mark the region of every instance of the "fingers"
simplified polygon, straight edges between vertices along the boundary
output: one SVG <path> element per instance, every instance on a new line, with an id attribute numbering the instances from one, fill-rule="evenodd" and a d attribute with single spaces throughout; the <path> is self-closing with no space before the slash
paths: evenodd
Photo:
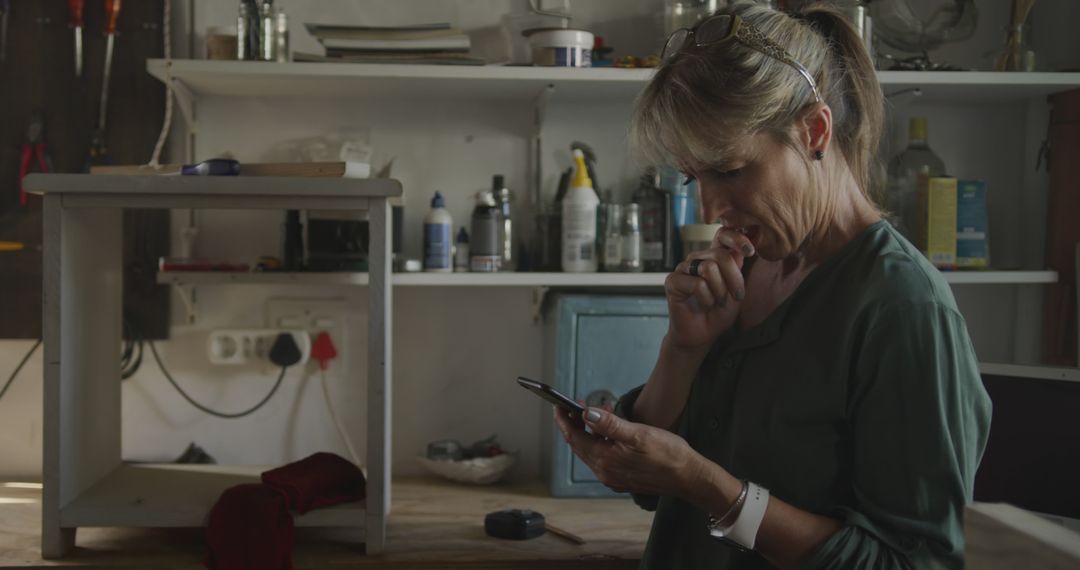
<path id="1" fill-rule="evenodd" d="M 566 412 L 555 406 L 554 414 L 556 423 L 565 440 L 579 457 L 588 462 L 590 457 L 596 450 L 597 445 L 604 443 L 603 439 L 587 433 L 584 428 L 584 423 L 579 420 L 576 422 L 568 416 Z"/>
<path id="2" fill-rule="evenodd" d="M 683 299 L 696 298 L 703 307 L 710 307 L 718 302 L 708 282 L 701 278 L 692 276 L 687 273 L 687 264 L 683 263 L 678 266 L 674 272 L 670 274 L 665 281 L 665 288 L 668 294 Z"/>
<path id="3" fill-rule="evenodd" d="M 755 254 L 755 249 L 750 239 L 742 233 L 733 229 L 724 227 L 718 230 L 713 239 L 712 248 L 726 248 L 738 252 L 747 257 L 751 256 Z"/>
<path id="4" fill-rule="evenodd" d="M 741 254 L 721 248 L 717 248 L 708 251 L 692 253 L 687 260 L 677 266 L 666 282 L 669 293 L 676 293 L 685 298 L 696 297 L 706 308 L 715 305 L 725 306 L 729 296 L 740 302 L 744 296 L 745 286 L 743 276 L 740 268 Z M 690 274 L 692 261 L 697 263 L 696 276 Z"/>
<path id="5" fill-rule="evenodd" d="M 584 416 L 585 422 L 592 430 L 595 435 L 602 436 L 615 442 L 634 443 L 637 433 L 638 425 L 620 418 L 614 414 L 598 408 L 588 408 Z"/>

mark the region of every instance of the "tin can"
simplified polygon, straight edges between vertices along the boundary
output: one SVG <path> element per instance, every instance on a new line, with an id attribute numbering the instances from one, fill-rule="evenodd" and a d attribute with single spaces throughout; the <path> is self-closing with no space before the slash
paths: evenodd
<path id="1" fill-rule="evenodd" d="M 484 191 L 477 194 L 477 202 L 471 218 L 470 263 L 470 271 L 477 272 L 496 272 L 501 269 L 502 261 L 501 252 L 502 248 L 501 237 L 502 215 L 491 191 Z"/>

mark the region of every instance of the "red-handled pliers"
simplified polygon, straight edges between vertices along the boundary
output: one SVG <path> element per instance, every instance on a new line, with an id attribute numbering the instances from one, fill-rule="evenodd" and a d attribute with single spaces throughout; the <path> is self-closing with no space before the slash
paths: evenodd
<path id="1" fill-rule="evenodd" d="M 19 172 L 20 188 L 19 201 L 21 206 L 25 206 L 27 202 L 27 195 L 23 186 L 23 180 L 30 170 L 32 156 L 36 158 L 40 172 L 47 173 L 51 171 L 51 161 L 47 153 L 44 137 L 44 116 L 39 112 L 34 112 L 27 133 L 27 139 L 21 147 L 21 158 Z"/>

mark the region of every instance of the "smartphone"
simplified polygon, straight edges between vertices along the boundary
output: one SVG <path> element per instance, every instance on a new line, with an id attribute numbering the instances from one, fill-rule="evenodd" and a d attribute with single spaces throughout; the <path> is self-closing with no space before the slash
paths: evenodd
<path id="1" fill-rule="evenodd" d="M 523 387 L 547 401 L 560 407 L 568 412 L 575 413 L 579 415 L 585 411 L 585 407 L 548 385 L 540 382 L 523 377 L 518 377 L 517 382 Z"/>

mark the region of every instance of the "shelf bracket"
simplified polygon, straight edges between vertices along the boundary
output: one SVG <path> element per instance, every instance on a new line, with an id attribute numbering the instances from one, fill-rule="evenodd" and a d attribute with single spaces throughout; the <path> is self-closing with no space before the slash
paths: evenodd
<path id="1" fill-rule="evenodd" d="M 191 325 L 195 324 L 196 320 L 196 294 L 194 286 L 188 286 L 176 280 L 173 284 L 173 288 L 177 293 L 185 309 L 185 320 L 186 324 Z"/>
<path id="2" fill-rule="evenodd" d="M 532 312 L 533 324 L 539 324 L 542 320 L 544 304 L 547 295 L 550 290 L 550 288 L 546 286 L 533 287 Z"/>

